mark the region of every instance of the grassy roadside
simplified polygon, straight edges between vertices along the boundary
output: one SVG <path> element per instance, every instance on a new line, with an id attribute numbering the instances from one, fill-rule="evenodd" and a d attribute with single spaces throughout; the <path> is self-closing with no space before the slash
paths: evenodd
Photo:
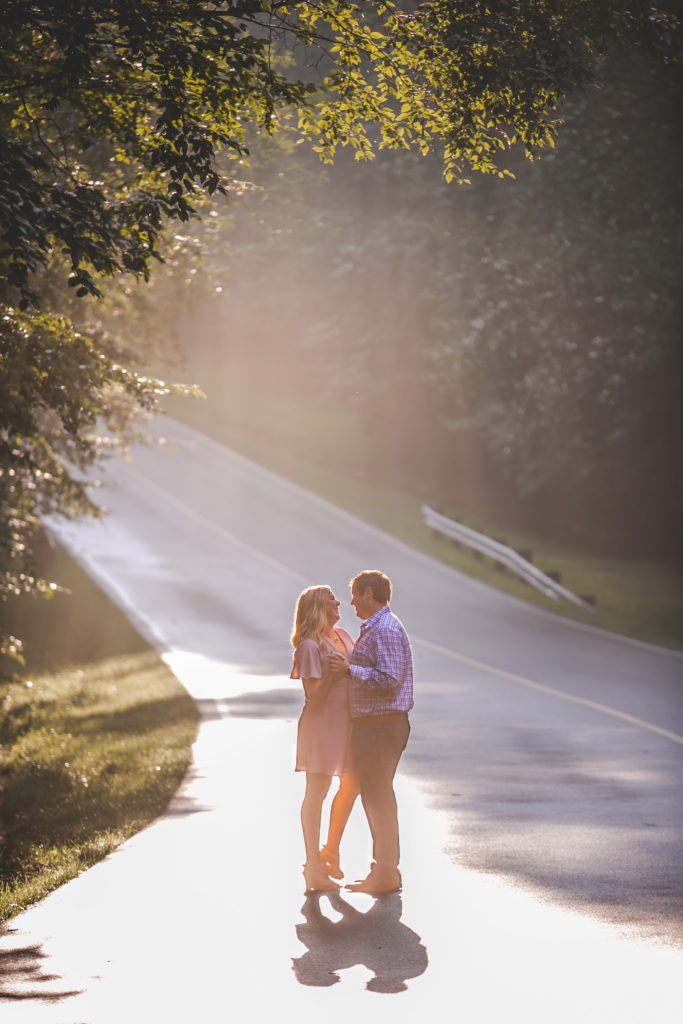
<path id="1" fill-rule="evenodd" d="M 683 650 L 683 590 L 681 565 L 658 562 L 595 557 L 567 549 L 530 534 L 473 516 L 459 520 L 517 549 L 531 550 L 534 564 L 543 571 L 559 571 L 562 584 L 577 595 L 594 595 L 598 605 L 593 609 L 582 609 L 567 602 L 549 599 L 509 573 L 500 573 L 492 563 L 476 559 L 471 551 L 459 549 L 445 538 L 435 536 L 424 524 L 420 510 L 425 501 L 405 491 L 379 485 L 355 472 L 342 451 L 359 450 L 364 439 L 353 437 L 353 424 L 345 429 L 330 416 L 321 420 L 321 430 L 316 432 L 300 417 L 288 417 L 285 408 L 275 415 L 280 427 L 277 434 L 245 426 L 256 418 L 230 403 L 176 403 L 169 410 L 171 414 L 228 446 L 401 539 L 410 546 L 510 594 L 552 612 L 583 623 L 667 647 Z"/>
<path id="2" fill-rule="evenodd" d="M 196 705 L 153 649 L 149 648 L 118 609 L 65 553 L 58 548 L 48 574 L 72 591 L 48 601 L 26 599 L 9 606 L 12 627 L 27 643 L 27 666 L 19 668 L 8 660 L 2 662 L 0 681 L 0 921 L 10 917 L 86 869 L 159 815 L 165 808 L 188 767 L 197 727 Z"/>

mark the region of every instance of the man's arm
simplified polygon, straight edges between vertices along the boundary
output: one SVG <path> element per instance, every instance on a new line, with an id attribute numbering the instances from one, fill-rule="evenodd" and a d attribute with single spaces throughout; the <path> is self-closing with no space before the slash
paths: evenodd
<path id="1" fill-rule="evenodd" d="M 349 668 L 349 673 L 353 679 L 374 688 L 389 689 L 395 689 L 401 686 L 405 673 L 407 661 L 406 645 L 401 634 L 393 630 L 384 630 L 378 631 L 374 656 L 374 663 L 369 665 L 359 665 L 352 662 Z"/>

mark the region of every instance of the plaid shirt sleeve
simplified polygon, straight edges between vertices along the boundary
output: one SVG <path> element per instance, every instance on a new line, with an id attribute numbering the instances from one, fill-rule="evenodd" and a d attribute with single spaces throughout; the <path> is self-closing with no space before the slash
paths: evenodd
<path id="1" fill-rule="evenodd" d="M 382 713 L 400 710 L 407 711 L 413 707 L 413 695 L 412 656 L 409 642 L 401 622 L 387 609 L 362 632 L 354 648 L 349 671 L 351 676 L 350 697 L 351 714 Z"/>

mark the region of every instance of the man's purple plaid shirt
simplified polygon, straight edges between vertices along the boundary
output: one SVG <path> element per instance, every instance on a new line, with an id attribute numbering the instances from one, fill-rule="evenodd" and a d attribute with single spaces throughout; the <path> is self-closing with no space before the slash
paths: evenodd
<path id="1" fill-rule="evenodd" d="M 413 706 L 413 675 L 411 647 L 403 625 L 387 606 L 383 606 L 362 625 L 360 636 L 354 647 L 350 667 L 350 713 L 352 717 L 386 714 L 398 711 L 409 711 Z"/>

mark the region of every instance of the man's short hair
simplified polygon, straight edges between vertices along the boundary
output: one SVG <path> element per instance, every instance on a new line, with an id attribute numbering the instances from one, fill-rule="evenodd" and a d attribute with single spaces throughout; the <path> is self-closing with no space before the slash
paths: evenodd
<path id="1" fill-rule="evenodd" d="M 351 583 L 352 591 L 363 592 L 368 586 L 371 590 L 374 598 L 378 603 L 389 603 L 391 596 L 391 591 L 392 587 L 390 579 L 380 571 L 374 570 L 365 570 L 354 577 Z"/>

